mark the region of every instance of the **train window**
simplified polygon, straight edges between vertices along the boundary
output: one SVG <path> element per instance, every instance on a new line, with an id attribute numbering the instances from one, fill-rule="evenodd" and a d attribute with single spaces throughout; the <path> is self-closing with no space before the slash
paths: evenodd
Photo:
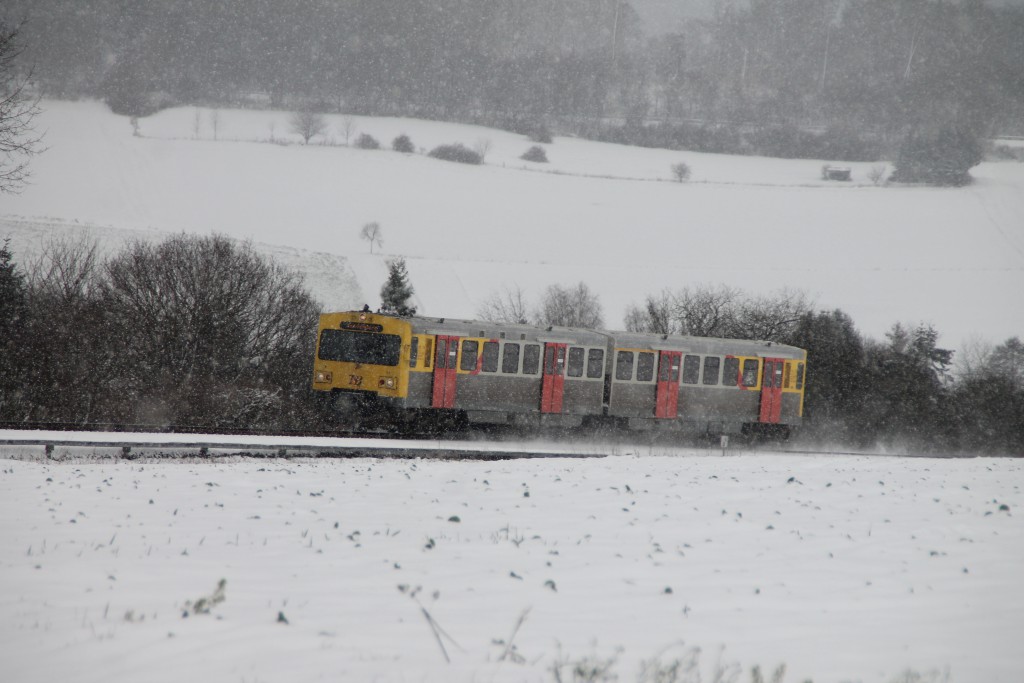
<path id="1" fill-rule="evenodd" d="M 759 361 L 755 359 L 748 359 L 743 361 L 743 368 L 742 383 L 744 387 L 755 387 L 758 383 L 758 373 Z"/>
<path id="2" fill-rule="evenodd" d="M 785 362 L 784 365 L 782 387 L 788 389 L 792 389 L 792 363 L 788 362 Z"/>
<path id="3" fill-rule="evenodd" d="M 418 355 L 419 338 L 414 336 L 411 340 L 409 367 L 415 367 L 417 363 Z"/>
<path id="4" fill-rule="evenodd" d="M 803 363 L 799 363 L 797 368 L 796 390 L 802 390 L 804 383 L 804 369 L 805 367 Z"/>
<path id="5" fill-rule="evenodd" d="M 545 366 L 544 373 L 550 375 L 558 374 L 561 375 L 562 373 L 556 371 L 556 347 L 552 346 L 546 346 L 545 351 Z M 561 363 L 557 367 L 560 372 L 561 369 Z"/>
<path id="6" fill-rule="evenodd" d="M 582 377 L 584 370 L 585 350 L 580 347 L 571 347 L 568 353 L 567 377 Z"/>
<path id="7" fill-rule="evenodd" d="M 716 356 L 708 356 L 704 358 L 703 380 L 703 384 L 710 386 L 719 385 L 720 358 Z"/>
<path id="8" fill-rule="evenodd" d="M 723 365 L 723 373 L 722 384 L 725 386 L 738 386 L 739 370 L 739 359 L 735 358 L 726 358 Z"/>
<path id="9" fill-rule="evenodd" d="M 448 339 L 437 339 L 436 352 L 436 356 L 435 367 L 439 369 L 444 369 L 447 365 L 447 349 Z"/>
<path id="10" fill-rule="evenodd" d="M 686 384 L 697 384 L 700 370 L 700 357 L 695 355 L 686 355 L 684 359 L 683 366 L 682 381 Z"/>
<path id="11" fill-rule="evenodd" d="M 616 361 L 616 380 L 627 381 L 631 380 L 633 376 L 634 353 L 629 351 L 618 351 Z"/>
<path id="12" fill-rule="evenodd" d="M 523 373 L 529 375 L 534 375 L 538 374 L 540 367 L 540 346 L 535 344 L 529 344 L 525 346 L 523 354 Z"/>
<path id="13" fill-rule="evenodd" d="M 497 372 L 500 351 L 498 342 L 484 342 L 482 354 L 482 371 L 490 373 Z"/>
<path id="14" fill-rule="evenodd" d="M 426 344 L 424 352 L 424 363 L 426 368 L 429 369 L 431 366 L 433 355 L 432 351 L 433 341 L 429 336 L 426 340 Z"/>
<path id="15" fill-rule="evenodd" d="M 674 357 L 664 353 L 660 355 L 659 363 L 658 378 L 659 382 L 669 381 L 671 377 L 674 363 L 673 364 Z"/>
<path id="16" fill-rule="evenodd" d="M 782 387 L 783 361 L 776 361 L 775 364 L 774 375 L 774 379 L 773 386 L 778 388 Z"/>
<path id="17" fill-rule="evenodd" d="M 323 360 L 389 366 L 396 366 L 400 363 L 401 338 L 397 335 L 361 332 L 342 330 L 324 329 L 321 335 L 319 347 L 319 357 Z"/>
<path id="18" fill-rule="evenodd" d="M 601 349 L 591 349 L 588 351 L 587 372 L 587 378 L 601 378 L 604 373 L 603 361 L 604 351 Z"/>
<path id="19" fill-rule="evenodd" d="M 639 352 L 637 362 L 637 381 L 644 382 L 648 382 L 654 379 L 655 357 L 654 353 L 643 352 Z"/>
<path id="20" fill-rule="evenodd" d="M 462 343 L 462 353 L 460 369 L 464 371 L 472 371 L 476 370 L 479 348 L 479 342 L 472 340 L 464 340 Z"/>
<path id="21" fill-rule="evenodd" d="M 516 374 L 519 369 L 520 345 L 516 343 L 505 343 L 502 361 L 502 373 L 509 374 Z"/>

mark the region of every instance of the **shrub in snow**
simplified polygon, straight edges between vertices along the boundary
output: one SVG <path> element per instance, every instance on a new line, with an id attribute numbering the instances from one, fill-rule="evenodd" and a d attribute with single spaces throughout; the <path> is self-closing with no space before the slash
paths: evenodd
<path id="1" fill-rule="evenodd" d="M 356 140 L 355 144 L 356 148 L 372 150 L 380 149 L 380 143 L 370 135 L 362 132 Z"/>
<path id="2" fill-rule="evenodd" d="M 527 150 L 520 158 L 527 161 L 542 163 L 547 163 L 548 161 L 544 148 L 537 146 L 533 146 Z"/>
<path id="3" fill-rule="evenodd" d="M 478 165 L 482 163 L 482 158 L 479 153 L 459 143 L 458 143 L 437 146 L 427 155 L 434 158 L 462 163 Z"/>
<path id="4" fill-rule="evenodd" d="M 671 165 L 671 171 L 674 179 L 678 182 L 684 182 L 688 180 L 691 174 L 691 168 L 684 162 L 679 162 Z"/>
<path id="5" fill-rule="evenodd" d="M 981 136 L 963 126 L 950 126 L 933 132 L 911 131 L 904 140 L 898 154 L 892 179 L 898 181 L 950 186 L 961 186 L 972 182 L 968 170 L 982 161 L 984 152 Z"/>
<path id="6" fill-rule="evenodd" d="M 408 135 L 402 134 L 395 138 L 392 143 L 392 149 L 397 152 L 406 153 L 412 153 L 416 150 Z"/>

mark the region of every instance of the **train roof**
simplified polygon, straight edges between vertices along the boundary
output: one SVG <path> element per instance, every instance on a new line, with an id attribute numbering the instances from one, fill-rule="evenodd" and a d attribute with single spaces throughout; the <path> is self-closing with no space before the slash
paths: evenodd
<path id="1" fill-rule="evenodd" d="M 628 348 L 681 351 L 702 354 L 735 355 L 758 357 L 779 357 L 791 359 L 803 359 L 806 351 L 797 347 L 769 341 L 734 339 L 677 335 L 665 335 L 617 331 L 606 333 L 612 337 L 617 348 Z"/>
<path id="2" fill-rule="evenodd" d="M 605 345 L 608 339 L 608 334 L 588 329 L 554 326 L 545 327 L 526 324 L 505 323 L 447 318 L 417 317 L 406 318 L 412 324 L 414 332 L 421 333 L 522 341 L 563 343 L 582 345 Z"/>
<path id="3" fill-rule="evenodd" d="M 551 342 L 584 345 L 604 345 L 610 341 L 615 348 L 632 348 L 658 350 L 676 350 L 702 354 L 739 355 L 758 357 L 777 357 L 801 359 L 805 356 L 804 350 L 793 346 L 767 341 L 716 338 L 679 335 L 665 335 L 619 331 L 601 331 L 579 328 L 552 326 L 545 327 L 527 324 L 505 323 L 447 318 L 412 317 L 408 319 L 416 333 L 440 334 L 495 339 L 540 342 Z"/>

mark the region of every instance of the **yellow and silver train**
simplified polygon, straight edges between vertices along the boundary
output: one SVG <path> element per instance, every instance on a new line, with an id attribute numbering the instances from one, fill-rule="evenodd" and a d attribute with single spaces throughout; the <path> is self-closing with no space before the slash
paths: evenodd
<path id="1" fill-rule="evenodd" d="M 344 420 L 367 426 L 413 430 L 452 425 L 483 424 L 540 427 L 620 426 L 631 429 L 677 430 L 707 436 L 734 434 L 785 436 L 802 421 L 806 364 L 806 350 L 771 342 L 589 330 L 422 317 L 402 317 L 359 311 L 322 314 L 320 319 L 312 386 L 328 409 Z"/>

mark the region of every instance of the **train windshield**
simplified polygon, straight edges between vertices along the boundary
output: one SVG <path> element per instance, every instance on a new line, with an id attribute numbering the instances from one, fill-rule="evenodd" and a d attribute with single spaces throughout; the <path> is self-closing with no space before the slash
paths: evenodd
<path id="1" fill-rule="evenodd" d="M 319 347 L 319 356 L 320 360 L 347 362 L 374 365 L 395 366 L 399 364 L 401 344 L 401 337 L 397 335 L 372 333 L 343 330 L 326 329 L 322 331 Z"/>

